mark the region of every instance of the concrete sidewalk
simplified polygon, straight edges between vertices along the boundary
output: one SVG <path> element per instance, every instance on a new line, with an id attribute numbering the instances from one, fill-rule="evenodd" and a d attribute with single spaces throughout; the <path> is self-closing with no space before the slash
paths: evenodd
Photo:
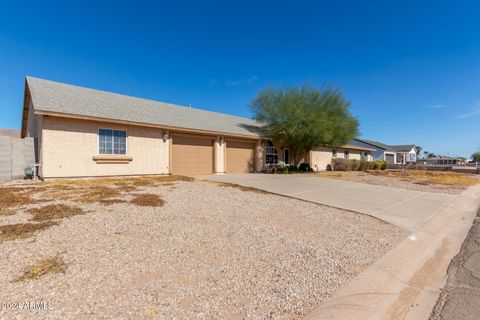
<path id="1" fill-rule="evenodd" d="M 428 319 L 446 279 L 447 269 L 452 259 L 459 251 L 460 247 L 470 228 L 480 203 L 480 185 L 468 189 L 458 196 L 433 217 L 378 261 L 347 284 L 323 304 L 306 316 L 305 319 L 326 319 L 331 320 L 340 319 L 345 320 L 354 319 L 358 320 L 391 319 Z"/>
<path id="2" fill-rule="evenodd" d="M 337 180 L 300 175 L 250 174 L 229 174 L 225 175 L 211 175 L 195 176 L 195 178 L 213 181 L 232 183 L 253 187 L 274 193 L 344 209 L 370 215 L 410 231 L 417 229 L 417 228 L 450 202 L 455 196 L 446 194 L 423 192 L 367 184 L 348 181 Z"/>

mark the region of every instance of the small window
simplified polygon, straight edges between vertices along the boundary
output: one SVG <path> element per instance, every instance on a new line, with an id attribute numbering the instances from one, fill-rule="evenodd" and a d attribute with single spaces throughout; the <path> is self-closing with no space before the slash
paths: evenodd
<path id="1" fill-rule="evenodd" d="M 332 158 L 336 158 L 337 156 L 337 150 L 333 149 L 332 152 Z"/>
<path id="2" fill-rule="evenodd" d="M 349 151 L 344 151 L 344 159 L 349 159 Z"/>
<path id="3" fill-rule="evenodd" d="M 397 153 L 396 156 L 397 164 L 403 164 L 404 162 L 404 158 L 402 153 Z"/>
<path id="4" fill-rule="evenodd" d="M 366 152 L 362 152 L 364 151 L 360 152 L 360 160 L 366 160 Z"/>
<path id="5" fill-rule="evenodd" d="M 127 132 L 121 130 L 103 129 L 99 129 L 99 154 L 116 155 L 126 155 L 126 142 Z"/>
<path id="6" fill-rule="evenodd" d="M 269 164 L 277 164 L 278 162 L 278 155 L 277 151 L 273 145 L 274 144 L 270 141 L 268 141 L 266 145 L 266 163 Z"/>

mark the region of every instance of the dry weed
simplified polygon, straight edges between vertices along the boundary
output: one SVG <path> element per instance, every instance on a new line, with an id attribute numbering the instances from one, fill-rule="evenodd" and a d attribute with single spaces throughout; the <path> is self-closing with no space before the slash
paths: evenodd
<path id="1" fill-rule="evenodd" d="M 136 196 L 130 201 L 130 202 L 135 205 L 140 206 L 161 207 L 165 204 L 164 200 L 161 199 L 160 196 L 153 194 L 140 194 Z"/>
<path id="2" fill-rule="evenodd" d="M 261 194 L 266 194 L 269 193 L 263 190 L 252 187 L 244 186 L 232 183 L 221 182 L 217 182 L 216 185 L 223 187 L 235 188 L 245 192 L 253 192 Z"/>
<path id="3" fill-rule="evenodd" d="M 39 223 L 21 223 L 17 224 L 5 225 L 0 226 L 0 243 L 8 241 L 27 238 L 33 235 L 37 232 L 58 224 L 58 222 L 50 221 Z"/>
<path id="4" fill-rule="evenodd" d="M 474 185 L 480 183 L 480 179 L 476 176 L 467 173 L 463 173 L 440 171 L 411 170 L 406 172 L 390 171 L 378 171 L 373 174 L 377 175 L 381 175 L 390 177 L 397 178 L 407 181 L 411 181 L 418 184 L 425 184 L 423 185 L 434 184 L 456 186 L 462 186 L 466 187 Z"/>
<path id="5" fill-rule="evenodd" d="M 54 220 L 72 217 L 72 216 L 85 214 L 82 208 L 61 204 L 56 205 L 49 205 L 39 208 L 33 208 L 28 210 L 33 216 L 31 220 L 36 221 L 41 221 Z"/>
<path id="6" fill-rule="evenodd" d="M 58 273 L 65 273 L 67 268 L 66 264 L 61 257 L 57 254 L 58 255 L 48 258 L 44 259 L 35 264 L 36 265 L 29 266 L 25 268 L 22 275 L 14 279 L 13 282 L 17 282 L 34 279 L 37 279 L 47 274 Z"/>

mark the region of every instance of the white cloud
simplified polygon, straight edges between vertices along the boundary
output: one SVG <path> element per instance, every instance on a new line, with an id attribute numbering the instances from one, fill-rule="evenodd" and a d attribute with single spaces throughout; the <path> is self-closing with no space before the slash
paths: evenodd
<path id="1" fill-rule="evenodd" d="M 440 104 L 435 104 L 437 105 L 431 105 L 426 108 L 431 109 L 440 109 L 445 108 L 448 106 Z"/>
<path id="2" fill-rule="evenodd" d="M 246 78 L 236 79 L 238 80 L 225 79 L 222 81 L 217 80 L 219 79 L 209 79 L 209 85 L 212 86 L 222 85 L 226 87 L 234 87 L 242 85 L 247 85 L 258 81 L 258 79 L 257 75 L 253 75 L 252 77 Z"/>
<path id="3" fill-rule="evenodd" d="M 250 84 L 257 81 L 258 79 L 259 78 L 255 75 L 249 78 L 234 80 L 225 79 L 224 82 L 225 86 L 230 87 L 232 87 L 246 84 Z"/>
<path id="4" fill-rule="evenodd" d="M 477 110 L 469 113 L 467 113 L 457 116 L 457 118 L 467 118 L 472 117 L 478 115 L 480 115 L 480 110 Z"/>

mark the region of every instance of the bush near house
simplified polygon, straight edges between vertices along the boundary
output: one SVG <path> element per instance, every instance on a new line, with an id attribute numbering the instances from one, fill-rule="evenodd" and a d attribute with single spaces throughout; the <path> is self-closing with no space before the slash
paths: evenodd
<path id="1" fill-rule="evenodd" d="M 384 170 L 388 168 L 388 162 L 383 160 L 369 161 L 353 159 L 348 160 L 341 158 L 332 159 L 331 165 L 333 171 L 354 171 L 377 170 Z"/>
<path id="2" fill-rule="evenodd" d="M 313 172 L 313 170 L 308 163 L 301 163 L 298 168 L 300 172 L 304 173 L 309 172 Z"/>
<path id="3" fill-rule="evenodd" d="M 373 170 L 374 168 L 374 162 L 372 161 L 367 161 L 367 165 L 366 170 Z"/>
<path id="4" fill-rule="evenodd" d="M 381 160 L 375 160 L 374 163 L 374 168 L 372 169 L 377 170 L 381 170 L 383 163 L 383 161 Z"/>
<path id="5" fill-rule="evenodd" d="M 350 171 L 351 168 L 348 160 L 341 158 L 336 158 L 331 160 L 333 161 L 331 162 L 333 171 Z"/>
<path id="6" fill-rule="evenodd" d="M 385 170 L 388 169 L 389 163 L 387 161 L 383 161 L 381 168 L 381 170 Z"/>
<path id="7" fill-rule="evenodd" d="M 358 171 L 360 167 L 360 161 L 356 159 L 351 159 L 350 161 L 349 159 L 349 164 L 351 172 L 352 171 Z"/>
<path id="8" fill-rule="evenodd" d="M 313 170 L 310 166 L 310 165 L 306 163 L 303 163 L 298 166 L 290 165 L 276 169 L 275 173 L 285 174 L 298 173 L 302 173 L 313 172 Z"/>
<path id="9" fill-rule="evenodd" d="M 365 160 L 360 160 L 359 167 L 359 169 L 357 170 L 361 171 L 365 171 L 367 168 L 367 161 Z"/>

